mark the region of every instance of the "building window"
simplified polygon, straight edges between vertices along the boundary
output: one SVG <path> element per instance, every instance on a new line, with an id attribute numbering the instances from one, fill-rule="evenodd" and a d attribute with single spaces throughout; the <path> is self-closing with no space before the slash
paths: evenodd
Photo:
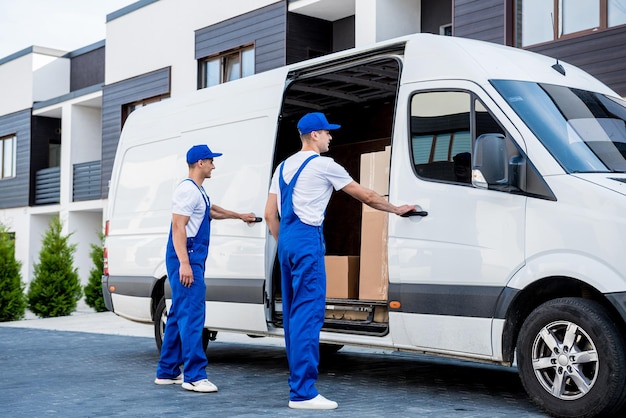
<path id="1" fill-rule="evenodd" d="M 626 24 L 626 0 L 516 0 L 516 46 L 522 47 L 590 33 L 594 31 Z"/>
<path id="2" fill-rule="evenodd" d="M 254 74 L 255 68 L 255 51 L 254 46 L 248 46 L 232 50 L 205 58 L 200 61 L 200 88 L 204 88 L 249 76 Z"/>
<path id="3" fill-rule="evenodd" d="M 149 104 L 152 103 L 158 102 L 164 99 L 169 97 L 169 95 L 160 95 L 130 103 L 123 106 L 122 111 L 122 127 L 123 127 L 129 115 L 136 110 Z"/>
<path id="4" fill-rule="evenodd" d="M 0 179 L 16 177 L 16 138 L 15 134 L 10 136 L 0 137 Z"/>

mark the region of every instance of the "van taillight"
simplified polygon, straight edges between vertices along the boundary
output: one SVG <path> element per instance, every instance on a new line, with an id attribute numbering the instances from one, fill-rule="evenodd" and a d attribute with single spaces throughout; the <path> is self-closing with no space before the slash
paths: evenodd
<path id="1" fill-rule="evenodd" d="M 108 250 L 105 245 L 103 249 L 103 274 L 107 276 L 109 275 L 108 262 Z M 105 238 L 105 240 L 109 233 L 109 221 L 108 219 L 105 223 L 104 234 Z"/>
<path id="2" fill-rule="evenodd" d="M 109 275 L 108 262 L 108 250 L 105 246 L 104 248 L 103 251 L 103 274 L 107 276 Z"/>

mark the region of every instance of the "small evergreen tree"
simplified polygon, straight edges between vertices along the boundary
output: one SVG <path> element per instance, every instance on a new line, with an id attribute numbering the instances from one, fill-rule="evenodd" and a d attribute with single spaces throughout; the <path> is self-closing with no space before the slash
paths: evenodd
<path id="1" fill-rule="evenodd" d="M 90 271 L 88 283 L 84 288 L 85 300 L 86 304 L 92 308 L 97 312 L 103 312 L 107 310 L 104 302 L 102 290 L 102 277 L 104 266 L 104 262 L 103 245 L 104 235 L 100 232 L 100 245 L 91 244 L 91 248 L 90 257 L 93 263 L 93 267 Z"/>
<path id="2" fill-rule="evenodd" d="M 43 318 L 50 317 L 66 316 L 75 311 L 78 302 L 82 295 L 82 288 L 77 271 L 73 266 L 73 256 L 77 246 L 68 242 L 71 234 L 62 237 L 62 223 L 58 217 L 53 217 L 44 236 L 42 248 L 39 255 L 39 263 L 34 265 L 34 277 L 27 292 L 28 307 L 33 313 Z"/>
<path id="3" fill-rule="evenodd" d="M 15 251 L 14 242 L 11 237 L 6 226 L 0 223 L 0 322 L 18 320 L 23 318 L 26 310 L 26 298 L 24 292 L 25 285 L 22 281 L 20 272 L 21 264 L 15 257 Z"/>

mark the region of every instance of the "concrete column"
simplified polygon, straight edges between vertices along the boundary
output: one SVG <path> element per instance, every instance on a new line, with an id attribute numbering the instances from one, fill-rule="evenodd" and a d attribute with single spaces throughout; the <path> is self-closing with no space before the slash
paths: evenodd
<path id="1" fill-rule="evenodd" d="M 377 42 L 401 36 L 421 32 L 421 0 L 356 0 L 355 5 L 355 46 L 365 46 Z"/>

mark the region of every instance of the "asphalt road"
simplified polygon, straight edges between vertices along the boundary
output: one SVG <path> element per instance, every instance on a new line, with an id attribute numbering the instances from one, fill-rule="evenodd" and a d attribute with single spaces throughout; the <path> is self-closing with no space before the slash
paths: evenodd
<path id="1" fill-rule="evenodd" d="M 247 339 L 235 342 L 218 340 L 210 343 L 208 372 L 210 380 L 219 387 L 219 392 L 211 394 L 189 392 L 176 385 L 159 387 L 153 383 L 158 356 L 153 339 L 145 336 L 132 336 L 21 327 L 15 324 L 0 327 L 0 407 L 5 417 L 160 417 L 173 416 L 196 417 L 252 417 L 261 416 L 284 417 L 303 417 L 327 415 L 337 417 L 546 417 L 528 398 L 514 369 L 397 352 L 344 348 L 335 355 L 322 361 L 317 388 L 323 395 L 338 402 L 339 408 L 333 411 L 296 411 L 288 408 L 287 364 L 283 347 L 273 344 L 265 344 L 266 339 Z"/>

